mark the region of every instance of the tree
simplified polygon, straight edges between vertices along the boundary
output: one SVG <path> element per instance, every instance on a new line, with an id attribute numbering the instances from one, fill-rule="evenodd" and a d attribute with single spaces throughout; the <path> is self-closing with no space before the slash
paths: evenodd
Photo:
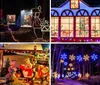
<path id="1" fill-rule="evenodd" d="M 10 61 L 9 58 L 7 58 L 6 63 L 3 69 L 2 68 L 1 76 L 3 77 L 8 73 L 8 69 L 10 65 Z"/>
<path id="2" fill-rule="evenodd" d="M 8 69 L 10 65 L 10 61 L 8 57 L 6 61 L 5 68 L 7 68 Z"/>

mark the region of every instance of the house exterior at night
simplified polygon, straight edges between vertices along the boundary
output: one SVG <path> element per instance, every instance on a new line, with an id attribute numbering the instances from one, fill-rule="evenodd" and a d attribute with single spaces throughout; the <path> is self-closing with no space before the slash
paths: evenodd
<path id="1" fill-rule="evenodd" d="M 100 7 L 91 7 L 82 0 L 67 0 L 66 2 L 61 5 L 57 8 L 51 8 L 51 34 L 52 42 L 60 41 L 61 42 L 99 42 L 100 40 Z"/>

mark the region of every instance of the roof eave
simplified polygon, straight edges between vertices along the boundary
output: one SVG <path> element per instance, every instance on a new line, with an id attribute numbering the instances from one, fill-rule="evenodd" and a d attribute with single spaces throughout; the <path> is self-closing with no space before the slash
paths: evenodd
<path id="1" fill-rule="evenodd" d="M 71 0 L 68 0 L 66 1 L 57 8 L 60 8 L 70 1 Z M 80 1 L 89 7 L 91 7 L 91 6 L 82 0 L 80 0 Z"/>

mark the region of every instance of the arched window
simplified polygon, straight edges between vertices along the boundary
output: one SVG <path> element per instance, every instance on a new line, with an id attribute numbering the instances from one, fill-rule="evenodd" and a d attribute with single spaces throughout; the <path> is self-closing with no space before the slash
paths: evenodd
<path id="1" fill-rule="evenodd" d="M 87 11 L 83 9 L 79 10 L 76 14 L 77 18 L 76 16 L 76 37 L 89 37 L 89 15 Z"/>
<path id="2" fill-rule="evenodd" d="M 74 35 L 74 16 L 73 18 L 74 15 L 72 11 L 67 9 L 65 10 L 61 13 L 62 18 L 61 16 L 61 37 L 73 37 Z"/>
<path id="3" fill-rule="evenodd" d="M 100 37 L 100 9 L 97 9 L 93 11 L 91 15 L 92 16 L 91 19 L 91 37 Z"/>
<path id="4" fill-rule="evenodd" d="M 55 10 L 51 10 L 51 36 L 54 37 L 58 37 L 58 24 L 59 20 L 57 19 L 59 19 L 58 15 L 59 16 L 58 12 Z"/>

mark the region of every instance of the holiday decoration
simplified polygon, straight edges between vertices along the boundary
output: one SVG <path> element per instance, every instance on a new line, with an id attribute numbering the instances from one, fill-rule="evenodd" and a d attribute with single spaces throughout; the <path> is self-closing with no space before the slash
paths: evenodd
<path id="1" fill-rule="evenodd" d="M 3 64 L 4 64 L 3 67 L 0 77 L 5 77 L 6 74 L 6 78 L 4 79 L 8 79 L 5 81 L 10 81 L 10 79 L 12 79 L 15 81 L 11 84 L 16 85 L 27 85 L 25 84 L 30 85 L 36 84 L 41 85 L 49 85 L 50 80 L 49 65 L 49 51 L 48 47 L 50 46 L 47 46 L 48 44 L 46 46 L 44 45 L 45 46 L 34 44 L 36 45 L 32 45 L 28 44 L 27 45 L 19 44 L 7 44 L 5 45 L 4 43 L 4 46 L 2 50 L 3 50 L 3 61 L 4 59 Z M 48 49 L 48 51 L 44 52 L 46 51 L 43 49 Z M 1 85 L 1 80 L 0 83 Z M 7 48 L 8 46 L 8 50 Z M 9 70 L 9 74 L 8 72 Z"/>
<path id="2" fill-rule="evenodd" d="M 49 23 L 46 19 L 45 21 L 45 18 L 42 17 L 41 19 L 40 15 L 42 12 L 41 13 L 42 9 L 42 8 L 43 7 L 39 6 L 36 8 L 32 8 L 32 26 L 34 33 L 34 34 L 36 38 L 35 42 L 36 40 L 37 42 L 40 41 L 46 41 L 43 39 L 45 32 L 49 32 L 50 28 L 49 30 Z M 39 32 L 39 36 L 38 34 Z M 40 37 L 40 35 L 41 35 L 41 36 Z"/>
<path id="3" fill-rule="evenodd" d="M 71 63 L 69 63 L 69 66 L 72 67 L 74 65 Z"/>
<path id="4" fill-rule="evenodd" d="M 99 84 L 99 80 L 100 76 L 99 75 L 100 71 L 99 73 L 100 67 L 99 69 L 100 59 L 100 45 L 98 44 L 77 44 L 79 45 L 73 44 L 74 45 L 70 44 L 52 44 L 51 47 L 52 47 L 51 51 L 52 55 L 51 53 L 52 58 L 51 62 L 52 66 L 51 65 L 52 70 L 52 74 L 54 72 L 56 72 L 55 76 L 57 77 L 53 77 L 53 81 L 54 81 L 56 82 L 52 82 L 51 80 L 52 84 L 58 83 L 57 84 L 61 82 L 61 84 L 63 83 L 64 85 L 69 84 L 72 82 L 78 82 L 74 84 L 77 84 L 81 82 L 83 82 L 83 84 L 91 84 L 89 83 L 93 84 L 92 82 Z M 95 79 L 96 81 L 93 80 Z"/>
<path id="5" fill-rule="evenodd" d="M 21 27 L 31 27 L 32 23 L 31 21 L 32 19 L 32 10 L 22 10 L 21 13 Z"/>
<path id="6" fill-rule="evenodd" d="M 61 53 L 61 59 L 65 60 L 66 58 L 67 60 L 67 56 L 64 52 L 62 55 Z"/>
<path id="7" fill-rule="evenodd" d="M 91 54 L 91 59 L 94 61 L 98 59 L 98 55 L 94 54 L 92 56 Z"/>
<path id="8" fill-rule="evenodd" d="M 3 62 L 2 63 L 3 56 L 3 50 L 0 50 L 0 77 L 1 75 L 2 66 Z"/>
<path id="9" fill-rule="evenodd" d="M 67 72 L 67 77 L 70 78 L 74 78 L 78 76 L 78 73 L 76 72 Z"/>
<path id="10" fill-rule="evenodd" d="M 80 62 L 84 59 L 81 57 L 83 56 L 79 55 L 77 56 L 76 57 L 77 61 Z"/>
<path id="11" fill-rule="evenodd" d="M 52 42 L 96 42 L 100 41 L 100 29 L 99 31 L 100 25 L 99 25 L 100 23 L 100 12 L 99 14 L 100 10 L 100 7 L 91 7 L 87 5 L 85 1 L 81 0 L 70 0 L 63 2 L 65 1 L 55 0 L 54 0 L 52 4 L 53 4 L 51 8 L 51 28 L 52 26 L 51 30 L 52 30 L 51 32 Z M 59 36 L 59 40 L 58 38 Z M 61 3 L 63 4 L 60 4 Z M 53 6 L 54 5 L 56 6 Z"/>
<path id="12" fill-rule="evenodd" d="M 85 76 L 87 78 L 89 78 L 90 74 L 88 73 L 86 73 Z"/>
<path id="13" fill-rule="evenodd" d="M 60 60 L 61 63 L 64 63 L 64 60 Z"/>
<path id="14" fill-rule="evenodd" d="M 83 57 L 84 61 L 89 61 L 90 56 L 89 58 L 88 54 L 87 54 L 83 56 L 85 57 L 84 58 Z"/>
<path id="15" fill-rule="evenodd" d="M 15 25 L 16 23 L 16 15 L 7 15 L 7 24 L 10 24 Z"/>
<path id="16" fill-rule="evenodd" d="M 71 4 L 70 8 L 73 9 L 75 9 L 79 8 L 79 0 L 71 0 Z"/>
<path id="17" fill-rule="evenodd" d="M 72 61 L 74 61 L 76 57 L 72 54 L 72 55 L 69 56 L 69 59 Z"/>
<path id="18" fill-rule="evenodd" d="M 80 74 L 79 72 L 78 77 L 81 78 L 82 76 L 81 72 Z"/>
<path id="19" fill-rule="evenodd" d="M 67 66 L 69 64 L 66 62 L 64 62 L 64 65 Z"/>

